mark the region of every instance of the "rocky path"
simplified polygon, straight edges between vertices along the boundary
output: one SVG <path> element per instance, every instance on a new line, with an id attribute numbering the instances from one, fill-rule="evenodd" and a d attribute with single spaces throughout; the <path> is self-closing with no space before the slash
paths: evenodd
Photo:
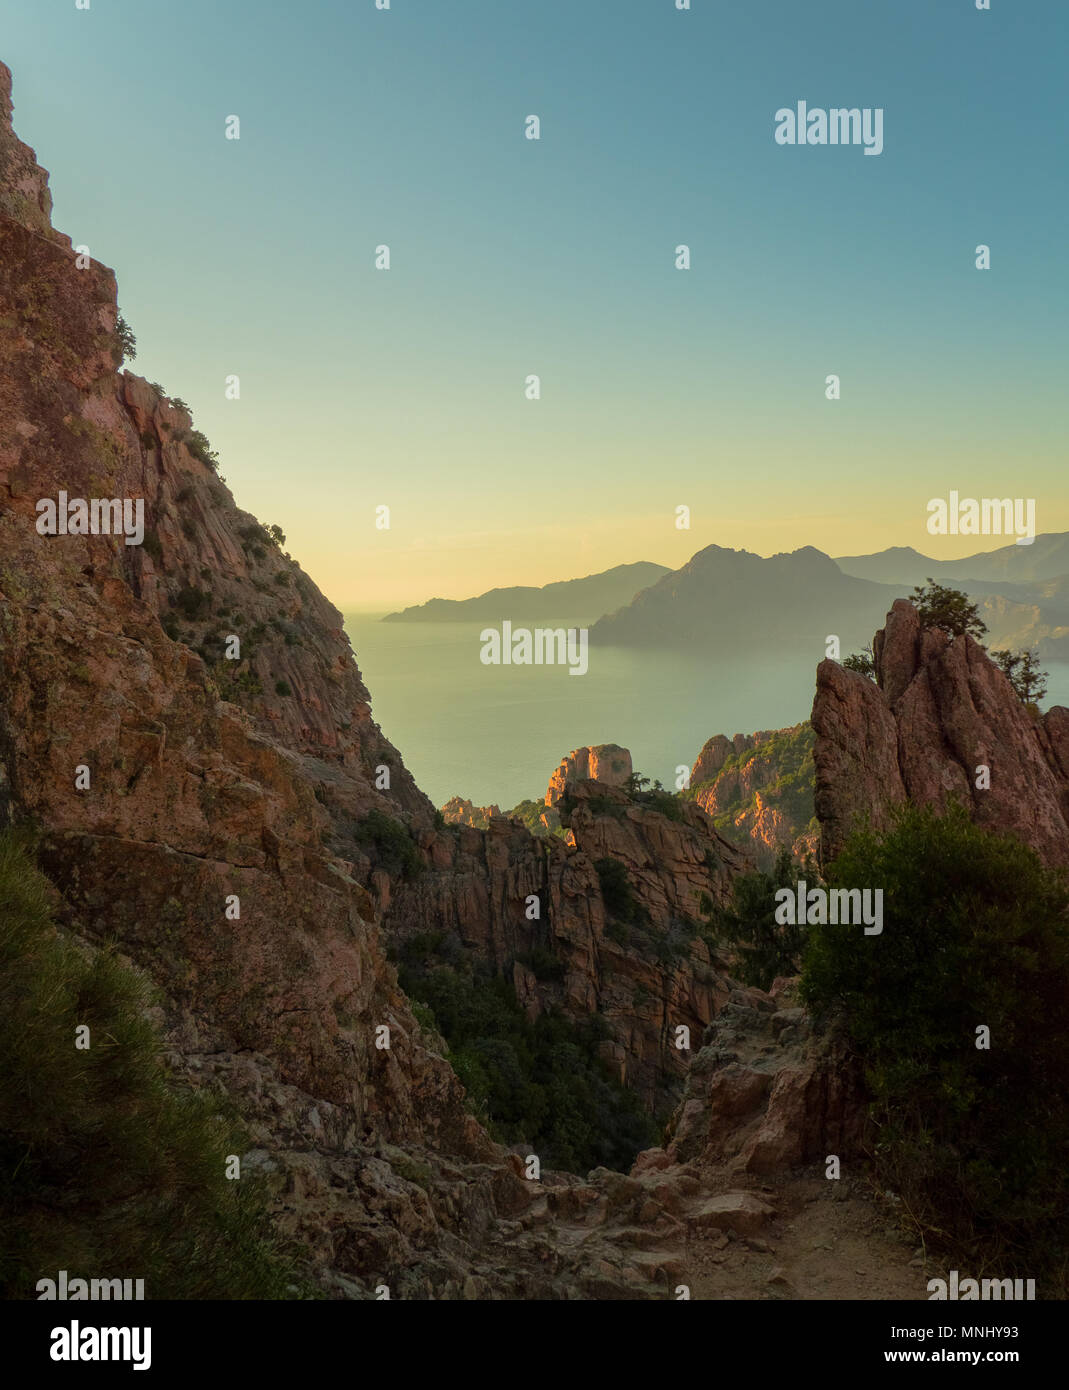
<path id="1" fill-rule="evenodd" d="M 587 1298 L 674 1298 L 682 1285 L 697 1299 L 925 1300 L 932 1275 L 905 1226 L 897 1198 L 877 1191 L 859 1152 L 863 1109 L 848 1055 L 828 1038 L 813 1038 L 807 1017 L 796 1001 L 796 981 L 781 980 L 768 992 L 738 987 L 703 1036 L 667 1146 L 640 1153 L 629 1175 L 597 1169 L 585 1179 L 550 1174 L 515 1223 L 513 1255 L 552 1249 Z M 841 1176 L 828 1177 L 828 1155 L 836 1155 Z"/>
<path id="2" fill-rule="evenodd" d="M 580 1271 L 585 1296 L 597 1299 L 672 1299 L 684 1284 L 694 1300 L 925 1300 L 929 1271 L 900 1228 L 894 1207 L 876 1198 L 861 1180 L 828 1181 L 820 1171 L 800 1172 L 757 1186 L 720 1186 L 719 1176 L 685 1165 L 659 1171 L 657 1183 L 617 1175 L 590 1205 L 585 1219 L 567 1221 L 553 1215 L 561 1206 L 553 1195 L 534 1204 L 517 1226 L 526 1233 L 539 1228 L 551 1237 L 555 1254 Z M 599 1173 L 595 1180 L 600 1189 L 606 1180 Z M 641 1195 L 631 1190 L 632 1183 L 643 1189 Z M 660 1209 L 654 1219 L 651 1202 Z M 666 1203 L 676 1210 L 667 1216 Z"/>
<path id="3" fill-rule="evenodd" d="M 745 1236 L 727 1229 L 711 1230 L 690 1226 L 685 1240 L 685 1262 L 692 1281 L 692 1299 L 906 1300 L 927 1298 L 923 1263 L 894 1225 L 893 1213 L 883 1210 L 861 1183 L 832 1183 L 820 1173 L 786 1179 L 770 1190 L 767 1184 L 752 1198 L 770 1210 Z"/>

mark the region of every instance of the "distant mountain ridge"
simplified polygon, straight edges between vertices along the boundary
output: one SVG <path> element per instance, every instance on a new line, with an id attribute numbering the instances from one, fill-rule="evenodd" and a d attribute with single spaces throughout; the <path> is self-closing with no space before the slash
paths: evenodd
<path id="1" fill-rule="evenodd" d="M 845 651 L 867 640 L 872 617 L 878 621 L 901 590 L 844 574 L 830 557 L 811 546 L 765 558 L 744 550 L 733 550 L 711 545 L 697 552 L 683 567 L 666 575 L 619 610 L 600 619 L 591 630 L 591 642 L 616 645 L 689 647 L 699 651 L 703 645 L 729 643 L 740 648 L 775 643 L 823 649 L 827 636 L 837 634 Z"/>
<path id="2" fill-rule="evenodd" d="M 493 589 L 467 600 L 431 599 L 424 603 L 387 615 L 382 621 L 452 622 L 535 618 L 560 618 L 587 625 L 594 623 L 601 615 L 629 602 L 637 593 L 671 572 L 667 567 L 650 562 L 634 562 L 581 578 L 551 583 L 542 587 L 520 586 Z"/>
<path id="3" fill-rule="evenodd" d="M 907 590 L 930 579 L 965 590 L 980 607 L 981 615 L 989 630 L 985 643 L 990 648 L 1037 649 L 1042 660 L 1069 660 L 1069 533 L 1050 533 L 1037 536 L 1030 546 L 1012 544 L 952 561 L 934 560 L 909 547 L 893 547 L 872 555 L 841 557 L 835 561 L 846 574 L 896 586 L 899 597 L 909 597 Z"/>
<path id="4" fill-rule="evenodd" d="M 1069 660 L 1069 532 L 1038 535 L 1029 547 L 1013 544 L 953 561 L 934 560 L 911 547 L 892 547 L 873 554 L 832 558 L 812 545 L 768 557 L 713 545 L 701 549 L 676 571 L 647 561 L 625 564 L 591 576 L 534 587 L 497 588 L 467 600 L 434 599 L 387 616 L 383 621 L 461 622 L 550 619 L 590 627 L 592 642 L 610 645 L 700 649 L 726 643 L 741 649 L 772 643 L 810 649 L 834 633 L 844 653 L 863 646 L 895 600 L 931 579 L 965 589 L 980 606 L 990 648 L 1037 648 L 1041 659 Z"/>
<path id="5" fill-rule="evenodd" d="M 868 555 L 835 557 L 835 562 L 844 573 L 881 583 L 921 585 L 929 578 L 1017 583 L 1031 583 L 1069 575 L 1069 532 L 1039 534 L 1030 545 L 1009 544 L 992 551 L 981 552 L 960 559 L 943 561 L 927 557 L 911 547 L 893 547 Z"/>

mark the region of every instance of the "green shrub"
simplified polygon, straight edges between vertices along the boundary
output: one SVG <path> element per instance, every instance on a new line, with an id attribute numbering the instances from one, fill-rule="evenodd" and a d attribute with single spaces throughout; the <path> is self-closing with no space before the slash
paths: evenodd
<path id="1" fill-rule="evenodd" d="M 875 658 L 871 647 L 864 647 L 860 653 L 852 654 L 843 659 L 842 664 L 844 668 L 872 679 L 876 680 Z"/>
<path id="2" fill-rule="evenodd" d="M 704 934 L 714 947 L 733 946 L 738 956 L 737 972 L 745 984 L 767 990 L 777 976 L 797 974 L 807 931 L 804 925 L 776 923 L 776 891 L 786 887 L 793 889 L 808 871 L 794 861 L 789 851 L 780 850 L 772 873 L 758 872 L 739 876 L 734 882 L 732 904 L 724 908 L 711 907 Z"/>
<path id="3" fill-rule="evenodd" d="M 544 982 L 558 982 L 564 980 L 565 970 L 563 962 L 550 950 L 543 946 L 535 946 L 527 953 L 517 957 L 520 963 L 531 969 L 537 980 Z"/>
<path id="4" fill-rule="evenodd" d="M 680 822 L 685 821 L 685 814 L 681 803 L 678 797 L 662 788 L 659 783 L 652 788 L 636 797 L 637 801 L 673 821 Z"/>
<path id="5" fill-rule="evenodd" d="M 991 652 L 990 656 L 1009 681 L 1015 693 L 1022 702 L 1030 706 L 1046 697 L 1048 673 L 1040 669 L 1037 653 L 1033 650 L 1015 653 L 1004 649 Z"/>
<path id="6" fill-rule="evenodd" d="M 120 311 L 117 315 L 115 332 L 120 352 L 120 366 L 123 360 L 132 361 L 136 358 L 136 337 Z"/>
<path id="7" fill-rule="evenodd" d="M 188 432 L 184 441 L 187 449 L 195 458 L 214 472 L 218 472 L 218 455 L 212 448 L 207 438 L 201 431 L 194 429 Z"/>
<path id="8" fill-rule="evenodd" d="M 174 1083 L 160 1062 L 162 1044 L 143 1015 L 148 1001 L 145 984 L 106 951 L 89 960 L 53 927 L 47 885 L 17 837 L 0 833 L 0 1294 L 7 1298 L 32 1297 L 35 1281 L 64 1269 L 79 1277 L 144 1278 L 146 1297 L 191 1299 L 284 1298 L 293 1274 L 268 1235 L 261 1195 L 254 1179 L 226 1180 L 224 1156 L 248 1148 L 208 1089 L 194 1093 Z M 75 1029 L 89 1027 L 89 1049 L 75 1049 Z"/>
<path id="9" fill-rule="evenodd" d="M 424 1030 L 434 1032 L 439 1032 L 433 1009 L 417 1000 L 411 1000 L 410 1004 L 413 1015 Z"/>
<path id="10" fill-rule="evenodd" d="M 622 923 L 631 923 L 640 920 L 643 915 L 643 910 L 635 895 L 625 865 L 611 858 L 602 858 L 593 863 L 598 876 L 603 902 L 611 917 Z"/>
<path id="11" fill-rule="evenodd" d="M 599 1164 L 626 1170 L 638 1152 L 656 1141 L 657 1127 L 631 1092 L 618 1084 L 597 1055 L 597 1044 L 608 1035 L 604 1021 L 595 1016 L 579 1025 L 552 1011 L 531 1023 L 517 1002 L 510 984 L 456 945 L 454 938 L 438 940 L 437 955 L 427 953 L 428 936 L 412 938 L 399 948 L 401 988 L 429 1009 L 449 1047 L 448 1058 L 468 1093 L 469 1105 L 501 1143 L 528 1142 L 545 1165 L 582 1173 Z"/>
<path id="12" fill-rule="evenodd" d="M 382 869 L 392 877 L 400 876 L 406 880 L 414 879 L 422 873 L 425 867 L 418 849 L 405 826 L 377 810 L 372 810 L 364 820 L 355 825 L 353 833 L 355 841 L 368 852 L 375 866 Z"/>
<path id="13" fill-rule="evenodd" d="M 187 584 L 180 588 L 174 599 L 174 605 L 188 621 L 198 621 L 210 615 L 211 597 L 209 592 Z"/>
<path id="14" fill-rule="evenodd" d="M 665 789 L 660 781 L 656 779 L 650 787 L 650 779 L 633 772 L 627 780 L 626 788 L 633 801 L 656 811 L 672 821 L 683 822 L 685 817 L 680 798 Z"/>
<path id="15" fill-rule="evenodd" d="M 243 704 L 247 701 L 252 701 L 263 694 L 262 680 L 251 668 L 239 669 L 236 662 L 225 660 L 214 667 L 220 678 L 228 681 L 229 688 L 226 694 L 236 699 L 238 703 Z"/>
<path id="16" fill-rule="evenodd" d="M 940 629 L 952 637 L 968 634 L 978 641 L 986 634 L 987 628 L 979 615 L 978 605 L 970 601 L 967 593 L 939 584 L 929 577 L 926 586 L 915 586 L 909 600 L 916 609 L 922 628 L 927 629 Z"/>
<path id="17" fill-rule="evenodd" d="M 1026 1277 L 1064 1269 L 1069 1220 L 1069 1058 L 1069 892 L 1062 877 L 1045 868 L 1032 850 L 1014 838 L 984 831 L 956 804 L 942 818 L 929 808 L 900 808 L 888 833 L 861 830 L 853 835 L 828 874 L 835 887 L 884 889 L 883 934 L 867 937 L 856 925 L 811 928 L 804 962 L 803 997 L 818 1013 L 839 1015 L 864 1063 L 880 1137 L 876 1153 L 883 1183 L 902 1195 L 919 1223 L 970 1264 L 992 1257 Z M 980 1025 L 990 1028 L 990 1049 L 975 1046 Z"/>
<path id="18" fill-rule="evenodd" d="M 275 692 L 282 697 L 291 697 L 293 693 L 292 688 L 286 680 L 280 679 L 275 682 Z"/>

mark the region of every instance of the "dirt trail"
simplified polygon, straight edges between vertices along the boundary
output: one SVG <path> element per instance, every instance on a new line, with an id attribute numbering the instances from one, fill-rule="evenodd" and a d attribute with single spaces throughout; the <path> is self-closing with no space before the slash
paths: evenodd
<path id="1" fill-rule="evenodd" d="M 846 1180 L 828 1181 L 820 1169 L 811 1176 L 795 1176 L 748 1191 L 775 1210 L 752 1236 L 734 1235 L 726 1231 L 704 1229 L 689 1223 L 682 1249 L 694 1299 L 926 1300 L 927 1277 L 922 1260 L 896 1227 L 892 1215 L 877 1202 L 863 1183 Z"/>

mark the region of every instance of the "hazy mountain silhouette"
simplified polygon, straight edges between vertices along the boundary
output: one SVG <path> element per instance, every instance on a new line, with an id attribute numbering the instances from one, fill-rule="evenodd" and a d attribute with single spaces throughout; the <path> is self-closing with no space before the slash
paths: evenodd
<path id="1" fill-rule="evenodd" d="M 592 641 L 615 645 L 686 647 L 698 652 L 710 644 L 728 643 L 739 650 L 776 645 L 822 651 L 828 635 L 838 635 L 843 654 L 865 645 L 893 602 L 930 578 L 966 590 L 981 606 L 991 647 L 1038 647 L 1041 656 L 1052 659 L 1069 658 L 1069 532 L 1039 535 L 1030 547 L 1013 544 L 952 561 L 939 561 L 909 547 L 892 547 L 873 554 L 833 558 L 811 546 L 765 558 L 751 552 L 712 545 L 700 550 L 676 572 L 649 562 L 626 564 L 588 577 L 533 587 L 498 588 L 466 601 L 435 599 L 390 615 L 384 621 L 429 621 L 444 622 L 552 619 L 590 626 Z"/>
<path id="2" fill-rule="evenodd" d="M 956 560 L 942 561 L 927 557 L 911 547 L 893 547 L 868 555 L 837 557 L 835 562 L 845 574 L 881 583 L 921 585 L 930 577 L 940 582 L 972 580 L 994 583 L 1001 581 L 1018 584 L 1051 579 L 1069 575 L 1069 532 L 1038 535 L 1030 546 L 1010 544 L 992 551 L 982 552 Z"/>
<path id="3" fill-rule="evenodd" d="M 729 643 L 736 648 L 778 645 L 806 646 L 823 653 L 827 636 L 838 635 L 844 653 L 870 640 L 873 618 L 879 622 L 902 587 L 883 585 L 844 574 L 830 557 L 811 546 L 765 558 L 744 550 L 737 551 L 712 545 L 696 553 L 682 568 L 667 575 L 594 625 L 590 640 L 614 645 L 687 646 L 698 650 L 711 643 Z"/>
<path id="4" fill-rule="evenodd" d="M 538 587 L 520 586 L 494 589 L 468 600 L 450 600 L 437 598 L 386 616 L 382 621 L 453 622 L 554 618 L 589 626 L 601 615 L 629 602 L 637 593 L 671 572 L 664 566 L 647 561 L 620 565 L 593 575 Z"/>
<path id="5" fill-rule="evenodd" d="M 1069 660 L 1069 533 L 1050 533 L 1037 536 L 1030 546 L 1012 544 L 951 561 L 934 560 L 909 547 L 893 547 L 871 555 L 840 557 L 836 562 L 846 574 L 895 585 L 906 598 L 911 586 L 925 583 L 928 578 L 966 591 L 980 606 L 982 616 L 989 629 L 985 642 L 991 649 L 1006 647 L 1016 650 L 1035 647 L 1043 660 Z"/>

